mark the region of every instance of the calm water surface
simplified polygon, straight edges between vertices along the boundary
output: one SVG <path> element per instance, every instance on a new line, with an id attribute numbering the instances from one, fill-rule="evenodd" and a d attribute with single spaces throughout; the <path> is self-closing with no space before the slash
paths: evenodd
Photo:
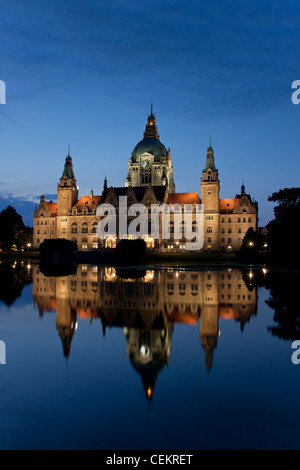
<path id="1" fill-rule="evenodd" d="M 299 395 L 300 385 L 300 366 L 292 363 L 292 340 L 300 339 L 298 294 L 300 277 L 298 272 L 252 268 L 236 269 L 193 267 L 150 267 L 128 270 L 80 264 L 75 272 L 63 276 L 28 262 L 13 261 L 0 264 L 0 338 L 5 344 L 5 364 L 0 365 L 0 449 L 219 449 L 299 448 L 298 425 L 300 421 Z"/>

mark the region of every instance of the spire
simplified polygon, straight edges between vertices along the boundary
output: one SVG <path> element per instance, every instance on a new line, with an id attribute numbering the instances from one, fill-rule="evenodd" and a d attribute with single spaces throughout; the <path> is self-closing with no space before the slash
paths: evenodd
<path id="1" fill-rule="evenodd" d="M 151 112 L 149 116 L 148 114 L 148 118 L 145 131 L 144 134 L 144 138 L 155 138 L 159 139 L 158 131 L 157 128 L 156 124 L 156 120 L 155 116 L 153 112 L 153 106 L 151 103 Z"/>
<path id="2" fill-rule="evenodd" d="M 61 179 L 65 178 L 75 180 L 75 176 L 74 176 L 72 159 L 70 155 L 70 146 L 68 146 L 68 154 L 65 160 L 64 168 L 63 173 L 61 177 Z"/>
<path id="3" fill-rule="evenodd" d="M 90 198 L 92 198 L 94 194 L 93 195 L 93 190 L 91 187 L 90 194 Z"/>
<path id="4" fill-rule="evenodd" d="M 242 179 L 241 192 L 241 194 L 245 194 L 245 190 L 244 179 Z"/>
<path id="5" fill-rule="evenodd" d="M 103 191 L 105 191 L 107 188 L 107 182 L 106 173 L 105 175 L 104 183 L 103 187 Z"/>
<path id="6" fill-rule="evenodd" d="M 212 149 L 211 142 L 211 135 L 209 135 L 209 148 Z"/>
<path id="7" fill-rule="evenodd" d="M 216 171 L 214 159 L 214 152 L 211 146 L 207 149 L 206 165 L 204 171 L 205 172 L 209 169 L 213 170 L 211 171 Z M 210 142 L 211 144 L 211 141 Z"/>

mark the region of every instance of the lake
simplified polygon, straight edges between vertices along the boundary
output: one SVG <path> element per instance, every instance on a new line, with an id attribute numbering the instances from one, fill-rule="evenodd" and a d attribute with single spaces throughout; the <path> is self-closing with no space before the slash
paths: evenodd
<path id="1" fill-rule="evenodd" d="M 298 449 L 300 368 L 296 349 L 292 349 L 292 342 L 300 339 L 300 313 L 298 295 L 300 276 L 299 271 L 271 269 L 267 267 L 177 266 L 148 266 L 128 269 L 109 266 L 80 265 L 65 272 L 55 272 L 28 261 L 11 260 L 0 263 L 0 449 L 150 449 Z"/>

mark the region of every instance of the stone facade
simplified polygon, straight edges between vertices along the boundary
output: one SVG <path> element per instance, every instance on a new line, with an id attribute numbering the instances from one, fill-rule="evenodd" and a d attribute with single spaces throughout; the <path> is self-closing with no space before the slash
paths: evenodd
<path id="1" fill-rule="evenodd" d="M 201 200 L 197 192 L 176 193 L 173 177 L 173 167 L 171 154 L 159 140 L 155 117 L 152 108 L 148 119 L 143 140 L 136 145 L 129 160 L 127 176 L 124 187 L 108 187 L 106 177 L 101 195 L 94 195 L 92 191 L 89 196 L 79 197 L 77 183 L 74 173 L 72 159 L 69 153 L 66 159 L 64 169 L 57 188 L 58 202 L 46 201 L 43 195 L 34 214 L 33 245 L 36 249 L 46 238 L 65 238 L 76 242 L 79 250 L 87 250 L 115 247 L 118 240 L 118 235 L 111 236 L 108 233 L 104 240 L 99 240 L 97 234 L 97 226 L 101 217 L 97 215 L 97 208 L 103 204 L 112 204 L 118 213 L 120 196 L 127 196 L 128 207 L 139 202 L 149 208 L 153 204 L 166 204 L 170 207 L 175 204 L 183 205 L 190 204 L 193 210 L 193 223 L 195 223 L 196 204 L 204 204 L 204 242 L 203 251 L 236 251 L 240 249 L 243 238 L 250 227 L 257 231 L 258 217 L 258 205 L 245 190 L 244 184 L 241 188 L 241 193 L 232 198 L 220 199 L 220 183 L 218 171 L 216 168 L 213 148 L 209 146 L 200 184 L 201 188 Z M 149 211 L 149 233 L 145 238 L 148 248 L 165 251 L 186 251 L 186 242 L 183 223 L 182 237 L 174 239 L 174 216 L 171 212 L 170 229 L 170 238 L 166 240 L 162 238 L 160 226 L 160 238 L 154 241 L 151 237 L 150 215 Z M 198 227 L 194 226 L 192 230 L 196 231 Z"/>

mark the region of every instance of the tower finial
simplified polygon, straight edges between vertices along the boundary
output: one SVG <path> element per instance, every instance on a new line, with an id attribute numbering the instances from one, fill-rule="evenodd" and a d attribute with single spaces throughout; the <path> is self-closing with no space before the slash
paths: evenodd
<path id="1" fill-rule="evenodd" d="M 107 188 L 107 178 L 105 173 L 104 185 L 103 186 L 103 190 L 104 192 Z"/>
<path id="2" fill-rule="evenodd" d="M 209 146 L 211 149 L 211 135 L 209 135 Z"/>
<path id="3" fill-rule="evenodd" d="M 70 145 L 68 145 L 68 157 L 70 157 Z"/>
<path id="4" fill-rule="evenodd" d="M 246 193 L 245 192 L 244 178 L 242 178 L 241 195 L 242 194 Z"/>

